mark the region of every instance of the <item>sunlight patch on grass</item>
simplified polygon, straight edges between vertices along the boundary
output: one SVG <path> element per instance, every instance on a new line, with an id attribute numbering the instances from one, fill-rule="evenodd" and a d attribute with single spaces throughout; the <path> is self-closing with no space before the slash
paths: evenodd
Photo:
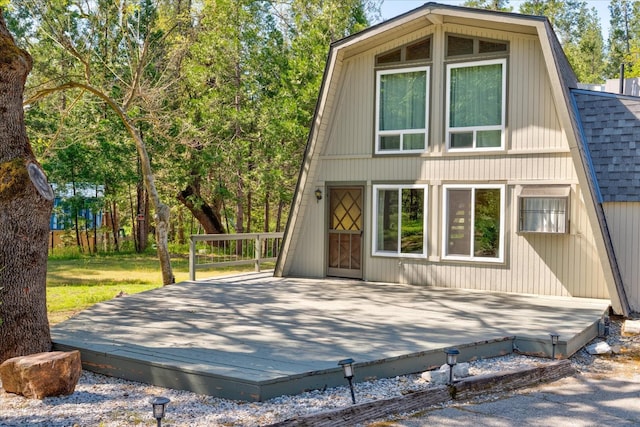
<path id="1" fill-rule="evenodd" d="M 112 255 L 97 255 L 60 258 L 49 257 L 47 269 L 47 308 L 50 324 L 54 325 L 97 303 L 110 300 L 120 293 L 133 294 L 157 288 L 162 286 L 162 273 L 156 256 L 144 254 L 130 254 Z M 188 280 L 188 257 L 183 255 L 172 258 L 172 268 L 177 283 Z M 209 271 L 198 271 L 199 278 L 253 271 L 252 266 L 244 267 L 219 268 Z"/>
<path id="2" fill-rule="evenodd" d="M 153 289 L 162 285 L 158 284 L 153 285 L 149 284 L 108 284 L 110 285 L 92 286 L 82 285 L 47 287 L 47 308 L 48 312 L 63 311 L 79 311 L 87 308 L 94 304 L 115 298 L 119 293 L 133 294 Z"/>
<path id="3" fill-rule="evenodd" d="M 50 324 L 56 324 L 97 303 L 112 299 L 121 292 L 128 294 L 133 294 L 153 289 L 162 286 L 162 276 L 158 260 L 154 256 L 133 254 L 135 255 L 105 256 L 87 256 L 71 258 L 49 258 L 47 268 L 47 308 Z M 172 266 L 177 283 L 188 279 L 188 260 L 179 258 L 172 261 Z"/>

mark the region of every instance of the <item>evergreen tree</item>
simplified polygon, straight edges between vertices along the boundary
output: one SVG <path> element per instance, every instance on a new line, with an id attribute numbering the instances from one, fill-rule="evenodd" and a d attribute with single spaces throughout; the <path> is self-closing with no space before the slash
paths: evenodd
<path id="1" fill-rule="evenodd" d="M 611 27 L 609 41 L 609 53 L 607 65 L 607 70 L 611 76 L 620 77 L 621 65 L 624 65 L 624 76 L 628 78 L 640 76 L 640 1 L 615 0 L 611 2 L 609 7 L 611 15 Z"/>
<path id="2" fill-rule="evenodd" d="M 509 5 L 509 0 L 466 0 L 463 4 L 463 6 L 468 7 L 482 9 L 492 10 L 496 11 L 511 12 L 513 9 L 513 7 Z"/>
<path id="3" fill-rule="evenodd" d="M 599 18 L 595 9 L 589 9 L 586 2 L 573 0 L 566 1 L 552 0 L 528 0 L 523 3 L 520 8 L 521 13 L 532 15 L 546 16 L 554 28 L 566 55 L 579 81 L 585 83 L 601 83 L 604 79 L 604 45 Z"/>

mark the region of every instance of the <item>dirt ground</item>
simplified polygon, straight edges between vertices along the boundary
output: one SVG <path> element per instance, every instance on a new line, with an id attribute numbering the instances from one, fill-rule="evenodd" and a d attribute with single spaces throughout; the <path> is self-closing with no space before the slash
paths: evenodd
<path id="1" fill-rule="evenodd" d="M 591 342 L 605 341 L 609 344 L 612 350 L 612 354 L 593 355 L 589 355 L 584 348 L 571 357 L 574 366 L 581 374 L 597 378 L 612 375 L 618 377 L 632 377 L 640 374 L 640 335 L 624 334 L 622 331 L 625 320 L 619 317 L 612 317 L 611 319 L 609 335 L 605 339 L 601 338 L 597 338 Z"/>

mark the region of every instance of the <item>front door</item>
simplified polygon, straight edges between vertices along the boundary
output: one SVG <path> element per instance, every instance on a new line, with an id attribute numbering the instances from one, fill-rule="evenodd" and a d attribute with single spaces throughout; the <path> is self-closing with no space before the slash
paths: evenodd
<path id="1" fill-rule="evenodd" d="M 363 220 L 363 187 L 334 187 L 329 189 L 329 206 L 328 243 L 328 266 L 327 275 L 332 276 L 354 278 L 362 278 L 362 242 Z"/>

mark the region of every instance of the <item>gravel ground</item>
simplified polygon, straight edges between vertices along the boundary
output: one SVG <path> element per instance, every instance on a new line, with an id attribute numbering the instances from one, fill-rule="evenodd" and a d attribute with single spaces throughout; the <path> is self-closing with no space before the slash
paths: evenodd
<path id="1" fill-rule="evenodd" d="M 48 427 L 69 426 L 153 426 L 157 424 L 151 416 L 150 400 L 155 396 L 164 396 L 171 399 L 163 426 L 257 426 L 270 424 L 293 417 L 351 406 L 351 398 L 348 386 L 309 392 L 295 396 L 283 396 L 261 403 L 233 401 L 112 378 L 84 371 L 73 395 L 39 400 L 29 399 L 0 390 L 0 426 L 44 426 Z M 580 372 L 602 375 L 617 369 L 635 369 L 636 364 L 625 365 L 640 347 L 640 340 L 636 337 L 622 337 L 620 333 L 621 321 L 613 319 L 611 323 L 610 334 L 606 341 L 620 351 L 617 356 L 592 356 L 582 349 L 571 358 L 574 367 Z M 355 384 L 356 399 L 361 403 L 393 397 L 432 386 L 417 374 Z M 476 375 L 531 366 L 549 361 L 544 359 L 515 355 L 471 362 L 470 375 Z"/>

